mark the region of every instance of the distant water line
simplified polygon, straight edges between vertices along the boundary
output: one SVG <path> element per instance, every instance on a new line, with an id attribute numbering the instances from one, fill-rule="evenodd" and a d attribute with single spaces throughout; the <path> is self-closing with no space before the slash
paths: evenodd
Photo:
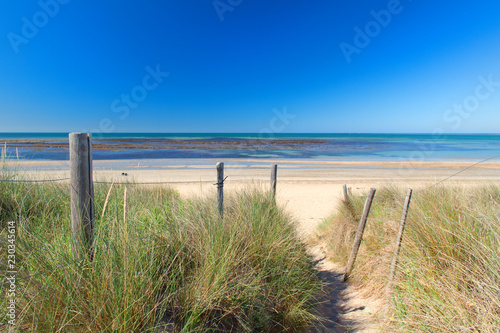
<path id="1" fill-rule="evenodd" d="M 93 155 L 95 159 L 120 159 L 209 158 L 232 159 L 241 158 L 341 160 L 365 160 L 388 161 L 413 160 L 425 161 L 448 160 L 480 160 L 500 154 L 500 134 L 454 134 L 437 138 L 429 134 L 355 134 L 323 133 L 279 133 L 270 137 L 262 136 L 257 133 L 105 133 L 92 136 L 95 147 Z M 69 156 L 67 147 L 68 133 L 0 133 L 0 143 L 7 142 L 7 156 L 14 159 L 17 147 L 20 158 L 30 160 L 67 160 Z"/>

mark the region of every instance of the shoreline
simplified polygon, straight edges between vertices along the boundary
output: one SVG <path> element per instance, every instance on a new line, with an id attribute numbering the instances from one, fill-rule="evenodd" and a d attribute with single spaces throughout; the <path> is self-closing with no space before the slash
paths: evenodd
<path id="1" fill-rule="evenodd" d="M 122 168 L 137 164 L 151 169 L 160 169 L 180 167 L 185 168 L 185 166 L 202 168 L 204 166 L 210 167 L 218 162 L 223 162 L 230 167 L 245 167 L 250 168 L 258 166 L 267 166 L 272 164 L 276 164 L 287 167 L 300 169 L 303 168 L 322 168 L 345 167 L 350 166 L 401 169 L 424 169 L 428 168 L 449 169 L 461 169 L 473 166 L 476 169 L 485 169 L 500 170 L 500 161 L 495 161 L 491 160 L 483 162 L 479 160 L 431 160 L 426 161 L 390 160 L 385 161 L 375 160 L 331 160 L 309 159 L 266 159 L 224 158 L 173 158 L 171 159 L 113 159 L 93 160 L 94 166 L 100 167 L 104 167 L 108 166 Z M 19 160 L 7 159 L 3 164 L 9 167 L 13 167 L 17 166 L 22 167 L 52 166 L 57 167 L 67 165 L 69 168 L 69 160 Z"/>

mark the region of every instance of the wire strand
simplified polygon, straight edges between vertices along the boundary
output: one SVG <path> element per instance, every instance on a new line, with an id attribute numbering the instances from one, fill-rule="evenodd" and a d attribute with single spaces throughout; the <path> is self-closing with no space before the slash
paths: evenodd
<path id="1" fill-rule="evenodd" d="M 419 192 L 422 191 L 422 192 L 427 190 L 456 176 L 467 170 L 468 170 L 478 165 L 483 163 L 500 157 L 500 155 L 498 155 L 493 157 L 487 158 L 469 166 L 452 175 L 445 178 L 427 187 L 422 190 L 417 191 Z"/>
<path id="2" fill-rule="evenodd" d="M 92 183 L 99 184 L 106 184 L 125 185 L 145 185 L 164 184 L 172 184 L 176 182 L 123 182 L 123 183 L 108 181 L 95 181 Z"/>
<path id="3" fill-rule="evenodd" d="M 58 179 L 53 179 L 35 180 L 24 180 L 6 179 L 0 179 L 0 182 L 20 183 L 37 183 L 50 182 L 54 182 L 70 180 L 70 178 L 60 178 Z"/>

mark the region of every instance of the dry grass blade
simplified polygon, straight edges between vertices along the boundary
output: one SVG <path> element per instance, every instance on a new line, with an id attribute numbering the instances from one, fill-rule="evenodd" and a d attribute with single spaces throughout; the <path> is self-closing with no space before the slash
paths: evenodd
<path id="1" fill-rule="evenodd" d="M 104 203 L 101 216 L 101 220 L 103 219 L 105 214 L 106 210 L 108 204 L 112 189 L 113 189 L 114 183 L 115 182 L 113 182 L 110 187 L 107 193 Z"/>

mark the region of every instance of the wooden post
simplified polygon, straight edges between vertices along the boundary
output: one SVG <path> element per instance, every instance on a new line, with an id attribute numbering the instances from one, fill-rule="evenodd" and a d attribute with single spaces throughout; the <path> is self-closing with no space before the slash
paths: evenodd
<path id="1" fill-rule="evenodd" d="M 374 188 L 371 188 L 365 203 L 362 215 L 360 220 L 352 249 L 345 271 L 344 278 L 343 280 L 346 281 L 350 274 L 354 265 L 358 252 L 364 231 L 366 223 L 374 196 L 376 191 Z"/>
<path id="2" fill-rule="evenodd" d="M 273 164 L 271 167 L 271 177 L 270 181 L 271 189 L 271 194 L 274 200 L 276 195 L 277 176 L 277 164 Z"/>
<path id="3" fill-rule="evenodd" d="M 221 217 L 223 217 L 223 201 L 224 171 L 224 164 L 223 162 L 219 162 L 216 166 L 217 172 L 217 203 L 219 212 Z"/>
<path id="4" fill-rule="evenodd" d="M 397 263 L 397 259 L 399 254 L 406 222 L 409 207 L 412 194 L 412 189 L 408 189 L 404 205 L 398 234 L 391 264 L 386 292 L 389 294 L 390 293 Z"/>
<path id="5" fill-rule="evenodd" d="M 4 145 L 1 152 L 1 159 L 2 163 L 5 163 L 6 162 L 7 152 L 7 144 L 8 143 L 4 142 Z"/>
<path id="6" fill-rule="evenodd" d="M 349 200 L 349 198 L 347 186 L 345 183 L 343 186 L 343 190 L 344 202 L 348 202 Z"/>
<path id="7" fill-rule="evenodd" d="M 71 219 L 72 241 L 74 255 L 76 259 L 81 259 L 86 255 L 93 259 L 94 225 L 94 200 L 92 172 L 92 149 L 91 134 L 85 133 L 69 133 L 69 139 L 70 161 Z"/>

